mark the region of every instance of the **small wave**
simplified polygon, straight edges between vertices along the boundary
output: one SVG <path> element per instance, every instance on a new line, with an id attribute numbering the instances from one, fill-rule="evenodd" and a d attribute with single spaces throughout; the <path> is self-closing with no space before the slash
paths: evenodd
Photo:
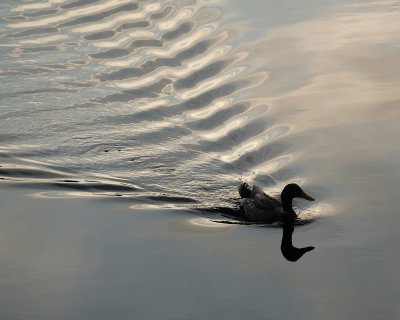
<path id="1" fill-rule="evenodd" d="M 49 10 L 44 10 L 36 11 L 28 13 L 24 13 L 23 15 L 28 18 L 40 17 L 45 16 L 52 15 L 58 12 L 60 10 L 56 9 L 47 9 Z"/>
<path id="2" fill-rule="evenodd" d="M 55 172 L 26 167 L 18 166 L 6 166 L 2 165 L 1 167 L 0 165 L 0 176 L 7 177 L 7 179 L 11 180 L 12 179 L 24 178 L 29 179 L 39 179 L 37 178 L 43 179 L 58 178 L 64 176 L 62 175 L 64 174 Z"/>
<path id="3" fill-rule="evenodd" d="M 162 207 L 169 205 L 186 207 L 224 205 L 234 207 L 237 183 L 241 176 L 254 171 L 253 178 L 263 180 L 263 186 L 272 184 L 270 174 L 275 171 L 283 175 L 290 170 L 292 146 L 283 138 L 289 127 L 279 124 L 272 110 L 263 102 L 251 97 L 250 89 L 258 86 L 268 79 L 268 73 L 262 70 L 253 70 L 247 59 L 250 53 L 237 46 L 238 31 L 223 26 L 223 14 L 218 8 L 203 4 L 181 1 L 116 1 L 81 0 L 20 5 L 12 14 L 20 18 L 7 20 L 5 40 L 11 65 L 0 72 L 9 81 L 0 98 L 9 100 L 11 104 L 2 118 L 11 121 L 9 127 L 20 128 L 20 132 L 10 132 L 28 142 L 18 145 L 18 139 L 5 143 L 4 152 L 12 155 L 0 169 L 0 176 L 9 183 L 22 184 L 41 190 L 56 190 L 56 196 L 67 195 L 110 197 L 130 202 L 136 207 L 141 203 Z M 18 157 L 38 160 L 34 164 L 21 161 Z M 55 167 L 48 167 L 43 163 L 53 163 Z"/>
<path id="4" fill-rule="evenodd" d="M 86 6 L 91 4 L 95 4 L 95 3 L 103 1 L 104 0 L 77 0 L 79 1 L 74 1 L 60 6 L 60 8 L 67 10 L 69 9 L 73 9 L 79 7 Z"/>
<path id="5" fill-rule="evenodd" d="M 54 27 L 40 27 L 38 28 L 30 29 L 17 32 L 13 33 L 8 33 L 10 34 L 6 35 L 6 38 L 20 38 L 38 35 L 49 34 L 58 32 L 58 28 Z"/>

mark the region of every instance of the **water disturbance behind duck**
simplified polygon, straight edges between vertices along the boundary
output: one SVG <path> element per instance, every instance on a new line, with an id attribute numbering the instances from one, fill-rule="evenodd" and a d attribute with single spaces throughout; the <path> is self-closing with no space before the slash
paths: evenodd
<path id="1" fill-rule="evenodd" d="M 128 197 L 134 206 L 209 208 L 220 206 L 232 207 L 237 196 L 236 188 L 241 180 L 257 181 L 264 187 L 274 187 L 278 196 L 281 183 L 300 177 L 284 168 L 297 151 L 288 149 L 284 138 L 291 128 L 276 120 L 276 114 L 262 100 L 249 97 L 252 91 L 268 80 L 268 70 L 258 69 L 249 58 L 250 50 L 237 45 L 244 37 L 242 28 L 223 17 L 220 7 L 182 1 L 160 2 L 155 1 L 77 2 L 54 4 L 4 6 L 1 76 L 3 80 L 1 121 L 6 125 L 2 128 L 1 166 L 0 175 L 4 181 L 41 190 L 40 196 L 77 196 Z M 282 179 L 276 174 L 282 170 L 290 175 Z"/>

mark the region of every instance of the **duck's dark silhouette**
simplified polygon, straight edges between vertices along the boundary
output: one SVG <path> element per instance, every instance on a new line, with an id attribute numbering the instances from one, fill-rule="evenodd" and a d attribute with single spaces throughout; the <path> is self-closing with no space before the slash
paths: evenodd
<path id="1" fill-rule="evenodd" d="M 246 183 L 244 183 L 239 186 L 239 193 L 241 197 L 241 207 L 247 219 L 252 222 L 258 222 L 270 224 L 279 221 L 287 223 L 293 222 L 298 217 L 292 207 L 292 200 L 297 197 L 305 199 L 310 201 L 314 201 L 314 199 L 308 195 L 296 184 L 289 184 L 284 187 L 281 194 L 281 201 L 269 196 L 262 191 L 263 190 L 254 184 L 252 188 Z"/>
<path id="2" fill-rule="evenodd" d="M 297 248 L 292 245 L 292 236 L 294 229 L 293 225 L 288 223 L 286 223 L 283 227 L 283 232 L 281 246 L 281 251 L 284 257 L 289 261 L 295 262 L 296 261 L 302 257 L 305 253 L 315 249 L 315 247 L 311 246 L 306 247 L 302 248 Z"/>

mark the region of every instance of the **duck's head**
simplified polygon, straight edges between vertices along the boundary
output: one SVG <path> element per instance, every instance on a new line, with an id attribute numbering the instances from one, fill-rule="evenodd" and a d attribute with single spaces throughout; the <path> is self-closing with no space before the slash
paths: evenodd
<path id="1" fill-rule="evenodd" d="M 294 198 L 302 198 L 310 201 L 314 201 L 315 199 L 305 193 L 297 184 L 293 183 L 291 184 L 286 185 L 282 192 L 281 197 L 282 201 L 284 201 L 286 199 L 290 200 Z"/>

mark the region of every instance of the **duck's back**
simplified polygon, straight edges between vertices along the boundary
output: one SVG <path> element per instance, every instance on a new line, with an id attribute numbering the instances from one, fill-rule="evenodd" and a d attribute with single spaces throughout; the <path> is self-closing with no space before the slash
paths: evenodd
<path id="1" fill-rule="evenodd" d="M 243 209 L 245 214 L 250 221 L 270 223 L 274 222 L 280 219 L 282 211 L 281 203 L 277 200 L 265 194 L 261 188 L 255 185 L 251 188 L 246 182 L 239 187 L 239 193 L 242 198 L 241 205 Z"/>
<path id="2" fill-rule="evenodd" d="M 281 208 L 281 203 L 276 199 L 271 197 L 264 193 L 262 189 L 254 184 L 253 188 L 252 193 L 250 198 L 255 200 L 254 201 L 256 206 L 265 210 L 273 210 L 279 208 Z"/>

